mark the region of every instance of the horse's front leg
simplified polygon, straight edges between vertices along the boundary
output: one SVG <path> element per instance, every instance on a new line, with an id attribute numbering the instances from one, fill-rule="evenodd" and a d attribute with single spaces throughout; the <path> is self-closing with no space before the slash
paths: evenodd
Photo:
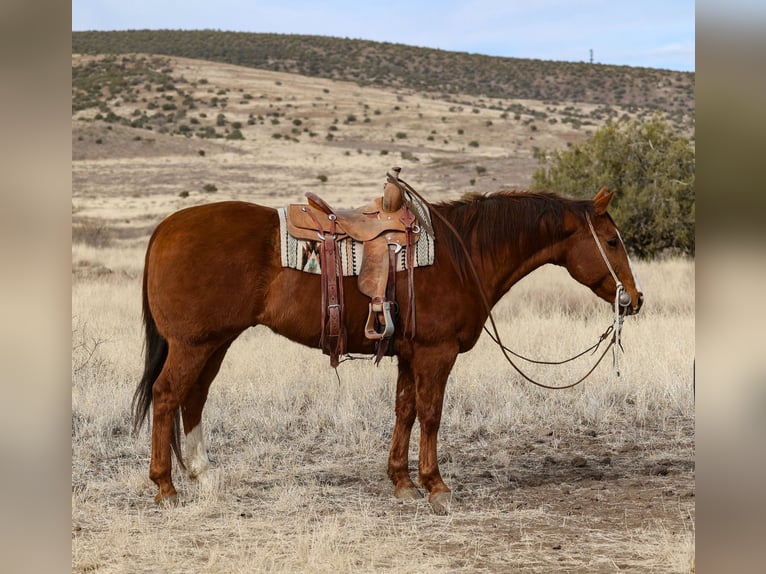
<path id="1" fill-rule="evenodd" d="M 441 477 L 437 455 L 437 437 L 440 424 L 445 390 L 448 377 L 458 354 L 456 346 L 445 345 L 417 348 L 413 354 L 412 366 L 415 379 L 416 406 L 421 432 L 419 450 L 419 484 L 429 492 L 429 502 L 436 514 L 447 514 L 451 500 L 451 492 Z"/>
<path id="2" fill-rule="evenodd" d="M 398 361 L 398 373 L 395 410 L 396 418 L 388 463 L 388 475 L 394 486 L 394 497 L 401 499 L 409 499 L 422 498 L 410 477 L 408 467 L 409 463 L 408 454 L 412 426 L 416 417 L 415 384 L 413 373 L 409 361 L 400 357 Z"/>

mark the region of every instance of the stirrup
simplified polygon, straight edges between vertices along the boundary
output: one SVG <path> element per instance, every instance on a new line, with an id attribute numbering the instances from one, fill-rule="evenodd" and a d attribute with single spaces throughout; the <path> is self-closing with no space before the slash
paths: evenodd
<path id="1" fill-rule="evenodd" d="M 391 301 L 374 301 L 369 304 L 369 310 L 367 322 L 365 328 L 365 336 L 366 338 L 375 340 L 390 337 L 394 334 L 395 329 L 394 322 L 391 315 Z M 375 325 L 377 313 L 383 313 L 383 332 L 377 330 Z"/>

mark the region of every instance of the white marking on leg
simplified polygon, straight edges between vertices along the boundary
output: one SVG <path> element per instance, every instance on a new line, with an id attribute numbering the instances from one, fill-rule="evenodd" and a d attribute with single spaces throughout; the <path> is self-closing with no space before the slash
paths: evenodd
<path id="1" fill-rule="evenodd" d="M 186 436 L 186 460 L 188 476 L 193 479 L 205 473 L 209 466 L 209 461 L 204 440 L 202 428 L 201 422 L 191 430 Z"/>

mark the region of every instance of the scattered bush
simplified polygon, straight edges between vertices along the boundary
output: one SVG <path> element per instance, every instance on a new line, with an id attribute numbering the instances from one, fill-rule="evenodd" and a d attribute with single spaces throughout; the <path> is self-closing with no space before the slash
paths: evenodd
<path id="1" fill-rule="evenodd" d="M 114 231 L 102 222 L 88 220 L 77 225 L 72 225 L 72 243 L 83 243 L 91 247 L 102 248 L 112 246 L 114 239 Z"/>

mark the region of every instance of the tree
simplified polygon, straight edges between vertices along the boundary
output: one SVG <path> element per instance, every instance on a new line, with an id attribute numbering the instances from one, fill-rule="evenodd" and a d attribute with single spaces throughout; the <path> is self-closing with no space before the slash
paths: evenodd
<path id="1" fill-rule="evenodd" d="M 539 158 L 543 166 L 533 174 L 533 189 L 549 189 L 571 197 L 590 198 L 602 186 L 616 190 L 617 194 L 611 204 L 610 211 L 630 251 L 641 257 L 651 258 L 659 255 L 672 254 L 695 255 L 694 227 L 695 217 L 695 150 L 689 139 L 674 133 L 670 125 L 657 114 L 650 121 L 609 121 L 586 142 L 563 151 L 554 151 Z"/>

